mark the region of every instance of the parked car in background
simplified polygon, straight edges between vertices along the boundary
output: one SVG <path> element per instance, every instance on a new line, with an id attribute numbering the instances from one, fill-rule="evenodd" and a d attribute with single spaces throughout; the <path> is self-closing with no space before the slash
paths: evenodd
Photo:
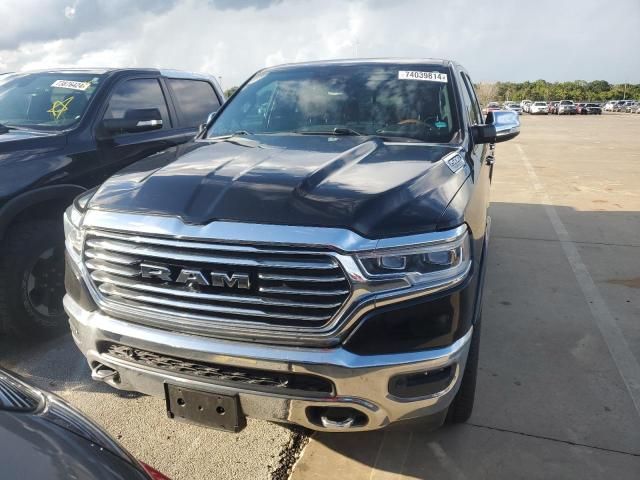
<path id="1" fill-rule="evenodd" d="M 548 102 L 548 113 L 553 114 L 557 114 L 557 110 L 558 104 L 560 102 L 554 101 L 550 101 L 552 102 Z"/>
<path id="2" fill-rule="evenodd" d="M 627 102 L 624 108 L 624 111 L 627 113 L 634 113 L 638 105 L 638 102 L 632 101 L 631 102 Z"/>
<path id="3" fill-rule="evenodd" d="M 541 114 L 546 115 L 548 114 L 548 106 L 546 102 L 542 101 L 536 101 L 531 104 L 529 108 L 529 113 L 533 115 L 537 115 Z"/>
<path id="4" fill-rule="evenodd" d="M 602 114 L 602 106 L 596 103 L 586 103 L 583 109 L 586 110 L 587 115 L 588 114 Z"/>
<path id="5" fill-rule="evenodd" d="M 65 69 L 11 74 L 0 86 L 0 331 L 11 331 L 28 335 L 45 335 L 52 330 L 68 327 L 62 303 L 64 292 L 64 237 L 60 219 L 63 211 L 78 194 L 97 185 L 122 168 L 142 158 L 192 140 L 210 112 L 218 109 L 225 99 L 214 77 L 183 72 L 148 69 Z"/>
<path id="6" fill-rule="evenodd" d="M 520 105 L 522 109 L 523 112 L 529 113 L 529 108 L 532 102 L 531 100 L 522 100 L 520 103 Z"/>
<path id="7" fill-rule="evenodd" d="M 497 102 L 490 102 L 483 108 L 483 112 L 485 115 L 489 113 L 488 112 L 492 111 L 501 110 L 501 105 Z"/>
<path id="8" fill-rule="evenodd" d="M 608 111 L 610 112 L 614 111 L 614 108 L 617 102 L 617 100 L 609 100 L 611 101 L 607 101 L 604 107 L 604 111 Z"/>
<path id="9" fill-rule="evenodd" d="M 488 212 L 495 143 L 515 138 L 521 128 L 515 111 L 491 111 L 486 119 L 481 113 L 471 78 L 459 64 L 444 60 L 404 59 L 313 62 L 278 66 L 259 71 L 234 94 L 193 143 L 167 149 L 118 173 L 96 190 L 83 194 L 65 213 L 68 262 L 66 304 L 75 341 L 96 377 L 117 388 L 163 397 L 170 417 L 229 431 L 242 430 L 246 416 L 296 424 L 319 431 L 345 432 L 380 429 L 399 421 L 419 423 L 422 428 L 467 421 L 472 411 L 480 344 L 481 302 L 490 226 Z"/>
<path id="10" fill-rule="evenodd" d="M 511 103 L 513 104 L 509 104 L 508 107 L 506 107 L 507 110 L 511 110 L 517 112 L 519 116 L 521 113 L 522 115 L 522 109 L 520 105 L 516 103 Z"/>
<path id="11" fill-rule="evenodd" d="M 616 101 L 613 107 L 613 112 L 623 112 L 625 109 L 628 101 L 626 100 L 620 100 Z"/>
<path id="12" fill-rule="evenodd" d="M 586 103 L 577 103 L 575 104 L 576 108 L 576 113 L 579 114 L 588 114 L 588 112 L 586 109 Z"/>
<path id="13" fill-rule="evenodd" d="M 163 474 L 136 459 L 98 426 L 57 396 L 35 387 L 16 375 L 0 368 L 0 449 L 1 479 L 6 480 L 19 480 L 36 479 L 59 480 L 77 479 L 90 480 L 169 480 Z"/>
<path id="14" fill-rule="evenodd" d="M 567 114 L 572 115 L 576 114 L 576 107 L 573 101 L 569 100 L 561 100 L 558 104 L 556 111 L 556 114 L 561 115 Z"/>

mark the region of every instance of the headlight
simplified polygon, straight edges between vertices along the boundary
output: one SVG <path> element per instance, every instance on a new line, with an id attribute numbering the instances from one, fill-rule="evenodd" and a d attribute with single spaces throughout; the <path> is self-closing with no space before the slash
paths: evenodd
<path id="1" fill-rule="evenodd" d="M 471 261 L 471 256 L 469 235 L 466 230 L 461 235 L 451 240 L 434 244 L 413 245 L 404 247 L 398 247 L 359 254 L 358 259 L 366 275 L 373 280 L 403 278 L 407 280 L 413 285 L 420 285 L 432 283 L 438 283 L 460 276 L 468 271 Z"/>
<path id="2" fill-rule="evenodd" d="M 63 218 L 65 241 L 68 253 L 76 260 L 79 258 L 82 247 L 82 237 L 80 227 L 80 221 L 82 217 L 81 213 L 77 211 L 72 204 L 65 212 Z"/>
<path id="3" fill-rule="evenodd" d="M 82 236 L 80 227 L 83 216 L 89 201 L 97 189 L 93 189 L 83 193 L 75 199 L 72 205 L 68 207 L 64 214 L 63 219 L 66 246 L 69 253 L 75 260 L 79 260 L 82 248 Z"/>

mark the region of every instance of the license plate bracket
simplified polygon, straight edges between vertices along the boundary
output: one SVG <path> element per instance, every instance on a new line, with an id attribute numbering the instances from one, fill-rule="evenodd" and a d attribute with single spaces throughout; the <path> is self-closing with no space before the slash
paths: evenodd
<path id="1" fill-rule="evenodd" d="M 225 395 L 186 388 L 165 383 L 165 394 L 167 413 L 170 418 L 180 421 L 202 425 L 207 427 L 230 432 L 240 432 L 246 425 L 246 418 L 242 412 L 238 396 Z"/>

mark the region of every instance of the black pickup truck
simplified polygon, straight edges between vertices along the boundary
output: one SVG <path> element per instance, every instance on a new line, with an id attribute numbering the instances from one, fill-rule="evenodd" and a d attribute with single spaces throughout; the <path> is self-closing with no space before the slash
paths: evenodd
<path id="1" fill-rule="evenodd" d="M 161 71 L 153 69 L 84 69 L 80 70 L 56 70 L 4 75 L 0 78 L 0 332 L 12 331 L 27 335 L 45 334 L 68 324 L 61 304 L 64 293 L 64 241 L 61 218 L 62 212 L 78 194 L 97 185 L 122 168 L 144 157 L 192 140 L 211 112 L 217 110 L 225 98 L 213 77 L 175 71 Z"/>
<path id="2" fill-rule="evenodd" d="M 484 120 L 470 78 L 461 66 L 451 61 L 392 59 L 306 63 L 267 68 L 254 74 L 215 115 L 196 141 L 155 154 L 117 173 L 96 191 L 81 195 L 65 213 L 67 265 L 65 305 L 74 339 L 88 361 L 94 377 L 115 387 L 165 397 L 169 417 L 233 431 L 243 428 L 246 415 L 325 431 L 372 430 L 407 421 L 433 425 L 467 420 L 473 405 L 480 336 L 482 289 L 489 237 L 489 191 L 494 160 L 493 144 L 515 137 L 520 131 L 516 112 L 495 110 Z"/>

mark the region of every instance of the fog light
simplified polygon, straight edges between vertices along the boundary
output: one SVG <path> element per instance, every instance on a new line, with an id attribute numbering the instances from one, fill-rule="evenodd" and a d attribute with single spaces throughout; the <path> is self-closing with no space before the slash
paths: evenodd
<path id="1" fill-rule="evenodd" d="M 389 385 L 389 393 L 395 397 L 405 399 L 426 397 L 434 395 L 446 389 L 452 382 L 455 371 L 454 366 L 448 366 L 440 369 L 408 374 L 399 375 L 391 378 Z"/>

